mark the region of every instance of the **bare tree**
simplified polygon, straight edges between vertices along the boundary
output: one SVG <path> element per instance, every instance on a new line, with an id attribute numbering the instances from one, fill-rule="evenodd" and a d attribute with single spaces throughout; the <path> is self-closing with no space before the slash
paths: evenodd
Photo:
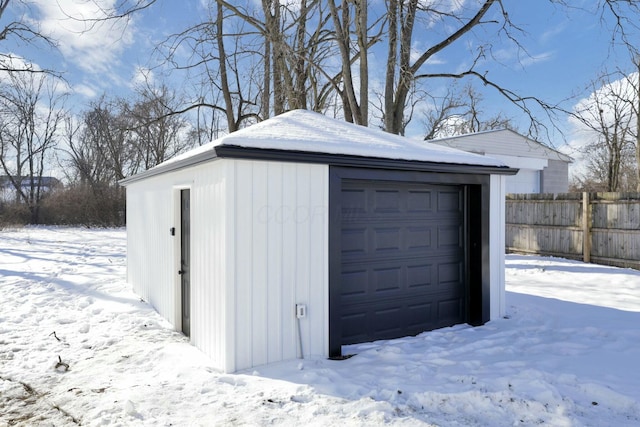
<path id="1" fill-rule="evenodd" d="M 630 125 L 631 143 L 634 147 L 635 173 L 635 190 L 640 192 L 640 46 L 633 45 L 627 41 L 625 45 L 629 53 L 632 66 L 631 68 L 632 72 L 628 72 L 618 69 L 616 74 L 621 77 L 621 84 L 624 89 L 612 92 L 613 96 L 617 97 L 619 102 L 628 107 L 632 122 Z"/>
<path id="2" fill-rule="evenodd" d="M 51 50 L 57 49 L 57 42 L 49 35 L 43 33 L 34 21 L 28 18 L 32 5 L 30 1 L 24 0 L 0 0 L 0 45 L 5 42 L 11 42 L 22 45 Z M 19 52 L 11 52 L 4 49 L 0 54 L 0 71 L 7 72 L 18 72 L 44 74 L 60 77 L 60 70 L 46 69 L 34 64 L 27 58 L 22 57 Z"/>
<path id="3" fill-rule="evenodd" d="M 439 75 L 419 73 L 424 64 L 435 55 L 446 49 L 475 27 L 488 24 L 482 19 L 494 5 L 501 5 L 500 0 L 491 0 L 483 1 L 477 9 L 467 17 L 462 13 L 453 13 L 448 3 L 423 3 L 418 0 L 389 0 L 387 4 L 388 24 L 388 44 L 385 82 L 384 111 L 384 126 L 386 131 L 403 135 L 406 124 L 404 113 L 411 88 L 418 80 Z M 438 42 L 425 49 L 418 55 L 412 54 L 416 23 L 420 21 L 422 15 L 427 15 L 423 18 L 434 22 L 439 21 L 450 28 Z M 474 73 L 473 66 L 464 73 L 448 74 L 447 77 L 462 77 Z M 504 29 L 510 23 L 505 13 Z"/>
<path id="4" fill-rule="evenodd" d="M 635 0 L 599 0 L 597 6 L 600 11 L 600 17 L 602 22 L 607 22 L 611 16 L 613 22 L 611 35 L 611 39 L 613 43 L 620 41 L 627 46 L 634 46 L 638 31 L 640 30 L 640 25 L 638 19 L 640 15 L 640 4 Z M 565 0 L 555 0 L 564 5 Z"/>
<path id="5" fill-rule="evenodd" d="M 261 58 L 254 55 L 254 59 L 261 61 L 263 65 L 262 81 L 260 85 L 260 120 L 293 109 L 304 108 L 318 111 L 323 108 L 326 99 L 323 82 L 330 81 L 332 90 L 337 88 L 337 84 L 323 68 L 323 62 L 332 56 L 330 44 L 332 33 L 326 29 L 329 18 L 324 2 L 316 0 L 301 0 L 295 3 L 283 2 L 279 0 L 262 0 L 260 10 L 238 6 L 236 2 L 217 0 L 238 19 L 248 25 L 261 36 L 254 46 L 255 52 L 262 52 Z"/>
<path id="6" fill-rule="evenodd" d="M 335 33 L 335 42 L 338 46 L 341 59 L 341 72 L 338 76 L 342 82 L 342 89 L 337 89 L 343 101 L 345 120 L 368 127 L 369 117 L 369 74 L 368 55 L 369 47 L 376 38 L 369 38 L 368 6 L 367 2 L 358 2 L 351 0 L 343 0 L 339 9 L 336 5 L 335 0 L 330 0 L 329 5 Z M 355 77 L 352 72 L 352 66 L 355 61 L 358 65 L 359 77 Z M 351 34 L 353 33 L 355 38 L 355 47 L 352 48 Z"/>
<path id="7" fill-rule="evenodd" d="M 628 99 L 635 99 L 632 88 L 626 84 L 626 79 L 611 80 L 611 74 L 606 74 L 598 81 L 592 83 L 592 95 L 576 106 L 572 115 L 587 131 L 592 137 L 591 142 L 585 145 L 585 153 L 589 162 L 589 169 L 595 176 L 599 176 L 606 184 L 606 191 L 620 191 L 621 178 L 623 168 L 629 161 L 630 150 L 633 145 L 633 130 L 637 120 L 634 111 L 634 104 Z"/>
<path id="8" fill-rule="evenodd" d="M 333 33 L 326 28 L 330 19 L 325 2 L 314 0 L 303 0 L 293 3 L 276 0 L 265 0 L 261 2 L 235 2 L 217 0 L 210 2 L 208 18 L 202 22 L 168 38 L 158 50 L 175 69 L 188 72 L 212 90 L 198 90 L 197 100 L 188 104 L 182 111 L 194 109 L 211 108 L 225 115 L 227 119 L 227 131 L 234 131 L 246 125 L 292 109 L 302 108 L 323 111 L 329 106 L 331 96 L 340 89 L 340 77 L 323 67 L 324 62 L 332 60 L 335 53 Z M 193 55 L 187 61 L 179 60 L 174 54 L 179 47 L 192 51 Z"/>
<path id="9" fill-rule="evenodd" d="M 146 114 L 151 110 L 146 104 L 141 103 L 145 108 L 132 109 L 124 99 L 109 100 L 104 96 L 91 104 L 90 108 L 81 115 L 78 123 L 70 116 L 65 123 L 65 138 L 67 147 L 68 161 L 65 169 L 69 183 L 68 189 L 57 198 L 59 205 L 52 208 L 56 221 L 64 223 L 80 223 L 90 225 L 122 225 L 125 200 L 123 188 L 119 186 L 118 181 L 139 171 L 146 160 L 152 165 L 151 159 L 163 150 L 161 144 L 156 144 L 155 136 L 161 138 L 165 135 L 155 135 L 159 127 L 151 127 L 149 132 L 141 132 L 140 141 L 136 140 L 135 131 L 128 127 L 137 124 L 137 118 L 146 120 Z M 65 205 L 71 200 L 75 208 L 70 209 Z M 138 118 L 132 115 L 131 110 L 138 111 Z M 166 119 L 171 121 L 171 116 Z"/>
<path id="10" fill-rule="evenodd" d="M 128 126 L 130 130 L 128 137 L 131 143 L 137 150 L 138 163 L 142 169 L 148 169 L 161 163 L 190 148 L 191 141 L 186 134 L 188 124 L 185 118 L 172 114 L 178 107 L 179 102 L 174 91 L 170 90 L 165 84 L 154 87 L 143 87 L 139 90 L 138 97 L 133 104 L 127 107 L 121 120 L 123 121 L 129 120 Z"/>
<path id="11" fill-rule="evenodd" d="M 104 104 L 104 97 L 102 99 L 94 103 L 92 109 L 83 113 L 81 123 L 75 124 L 70 116 L 65 123 L 65 139 L 69 148 L 70 167 L 66 169 L 68 178 L 72 182 L 78 182 L 84 186 L 88 186 L 97 191 L 103 186 L 107 186 L 114 183 L 115 179 L 110 169 L 109 162 L 102 142 L 110 131 L 103 129 L 111 116 Z"/>
<path id="12" fill-rule="evenodd" d="M 634 138 L 635 148 L 635 172 L 636 191 L 640 192 L 640 54 L 637 50 L 633 52 L 633 64 L 635 68 L 634 76 L 629 76 L 627 81 L 635 96 L 630 101 L 631 106 L 635 116 Z"/>
<path id="13" fill-rule="evenodd" d="M 31 216 L 30 221 L 36 225 L 39 221 L 39 213 L 44 192 L 43 177 L 51 159 L 52 152 L 58 141 L 58 131 L 65 115 L 63 108 L 65 94 L 58 92 L 58 86 L 47 74 L 33 74 L 14 71 L 7 73 L 9 79 L 0 86 L 0 166 L 15 190 L 16 200 L 27 205 Z"/>
<path id="14" fill-rule="evenodd" d="M 426 130 L 424 139 L 429 140 L 440 137 L 446 137 L 490 130 L 505 129 L 513 129 L 514 126 L 510 119 L 499 113 L 488 117 L 484 112 L 483 102 L 484 98 L 471 84 L 467 84 L 460 92 L 450 88 L 445 95 L 439 98 L 433 97 L 434 108 L 425 114 L 424 124 Z"/>
<path id="15" fill-rule="evenodd" d="M 131 138 L 129 127 L 131 123 L 128 113 L 128 106 L 124 100 L 118 99 L 111 101 L 103 97 L 92 103 L 90 109 L 84 113 L 80 129 L 73 129 L 74 138 L 67 137 L 72 162 L 78 173 L 80 180 L 96 188 L 117 185 L 117 181 L 140 171 L 141 160 L 137 148 Z"/>
<path id="16" fill-rule="evenodd" d="M 229 12 L 223 3 L 217 2 L 210 6 L 207 19 L 167 38 L 157 50 L 167 63 L 173 66 L 177 71 L 186 73 L 189 80 L 196 80 L 200 82 L 201 88 L 196 89 L 196 98 L 175 112 L 184 113 L 195 110 L 209 109 L 222 114 L 225 118 L 227 132 L 232 132 L 249 122 L 259 120 L 260 91 L 259 82 L 265 78 L 256 77 L 257 69 L 253 56 L 261 57 L 255 46 L 244 45 L 243 37 L 247 32 L 242 21 L 232 20 L 235 12 Z M 175 54 L 183 49 L 193 53 L 186 61 Z M 228 35 L 225 31 L 225 26 L 232 29 Z"/>
<path id="17" fill-rule="evenodd" d="M 546 126 L 537 115 L 542 114 L 552 121 L 564 110 L 557 105 L 527 94 L 518 93 L 495 80 L 484 64 L 498 61 L 492 56 L 497 40 L 512 44 L 523 57 L 528 55 L 521 41 L 525 34 L 509 16 L 510 5 L 500 0 L 465 2 L 408 0 L 387 0 L 383 3 L 351 0 L 300 0 L 293 2 L 279 0 L 243 1 L 209 0 L 209 15 L 203 21 L 167 39 L 159 50 L 176 69 L 187 70 L 211 89 L 202 91 L 177 112 L 208 108 L 224 115 L 228 132 L 294 108 L 306 108 L 324 112 L 330 109 L 352 122 L 367 125 L 378 112 L 385 131 L 403 134 L 414 113 L 425 109 L 419 105 L 435 95 L 431 83 L 439 84 L 459 80 L 480 82 L 483 90 L 494 91 L 523 112 L 530 120 L 530 133 L 539 134 Z M 613 40 L 631 40 L 629 28 L 638 28 L 639 7 L 633 0 L 600 0 L 595 3 L 603 20 L 614 18 Z M 445 54 L 472 37 L 474 41 L 464 68 L 431 67 L 433 59 Z M 369 70 L 372 49 L 378 43 L 377 55 L 387 55 L 384 70 Z M 174 53 L 180 50 L 194 52 L 187 61 L 179 60 Z M 548 0 L 560 7 L 573 8 L 577 6 L 563 0 Z M 422 31 L 428 31 L 430 44 L 415 38 Z M 502 125 L 506 119 L 498 114 L 492 127 Z M 148 6 L 153 0 L 126 2 Z M 467 121 L 471 129 L 479 129 L 479 122 Z M 377 78 L 382 85 L 371 84 Z"/>

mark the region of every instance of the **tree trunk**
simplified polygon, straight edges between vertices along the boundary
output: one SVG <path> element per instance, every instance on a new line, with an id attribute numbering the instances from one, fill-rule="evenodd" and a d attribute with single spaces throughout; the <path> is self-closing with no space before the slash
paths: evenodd
<path id="1" fill-rule="evenodd" d="M 265 17 L 265 28 L 266 32 L 265 36 L 271 46 L 272 60 L 273 106 L 275 115 L 282 114 L 285 110 L 285 99 L 286 95 L 284 81 L 284 57 L 283 42 L 279 27 L 280 19 L 280 4 L 279 0 L 263 0 L 262 4 Z"/>
<path id="2" fill-rule="evenodd" d="M 345 105 L 344 112 L 346 121 L 358 124 L 362 124 L 360 109 L 356 99 L 355 90 L 353 83 L 353 76 L 351 70 L 351 61 L 349 44 L 350 40 L 350 30 L 349 32 L 350 18 L 349 6 L 347 0 L 343 0 L 341 5 L 342 19 L 341 20 L 334 0 L 329 0 L 330 11 L 334 24 L 336 35 L 336 41 L 338 45 L 340 53 L 342 65 L 342 83 L 343 81 L 342 98 Z"/>
<path id="3" fill-rule="evenodd" d="M 406 125 L 404 121 L 404 112 L 409 94 L 418 72 L 426 61 L 452 44 L 481 23 L 483 18 L 493 5 L 501 2 L 497 0 L 485 0 L 479 8 L 475 15 L 448 36 L 425 51 L 411 64 L 411 54 L 414 26 L 420 0 L 388 0 L 388 7 L 387 12 L 389 29 L 388 34 L 388 51 L 385 86 L 384 115 L 385 130 L 391 133 L 402 134 Z M 396 79 L 396 66 L 398 75 Z"/>
<path id="4" fill-rule="evenodd" d="M 364 126 L 368 126 L 368 105 L 369 101 L 368 96 L 369 89 L 368 56 L 368 37 L 367 33 L 368 23 L 368 16 L 367 12 L 368 6 L 368 2 L 364 0 L 360 1 L 355 1 L 356 7 L 356 32 L 359 51 L 360 85 L 360 124 Z"/>
<path id="5" fill-rule="evenodd" d="M 292 89 L 292 93 L 291 108 L 297 109 L 306 108 L 307 104 L 306 84 L 307 80 L 307 68 L 305 65 L 305 60 L 306 38 L 307 30 L 306 26 L 308 18 L 308 9 L 306 0 L 301 0 L 299 5 L 300 11 L 298 26 L 296 36 L 296 55 L 293 59 L 293 63 L 294 85 Z"/>
<path id="6" fill-rule="evenodd" d="M 384 108 L 384 127 L 387 132 L 391 132 L 394 127 L 396 110 L 394 109 L 395 75 L 397 56 L 398 32 L 398 18 L 399 0 L 389 0 L 387 13 L 388 15 L 388 47 L 385 77 Z"/>
<path id="7" fill-rule="evenodd" d="M 227 121 L 228 130 L 230 133 L 238 130 L 234 113 L 232 96 L 228 81 L 227 63 L 227 59 L 225 51 L 224 42 L 223 15 L 224 11 L 222 3 L 217 3 L 216 28 L 216 41 L 218 49 L 221 84 L 225 106 L 225 110 Z"/>
<path id="8" fill-rule="evenodd" d="M 272 78 L 271 69 L 271 44 L 269 40 L 265 36 L 264 55 L 264 64 L 263 69 L 264 77 L 264 81 L 262 89 L 261 108 L 260 115 L 263 121 L 270 117 L 271 82 Z"/>

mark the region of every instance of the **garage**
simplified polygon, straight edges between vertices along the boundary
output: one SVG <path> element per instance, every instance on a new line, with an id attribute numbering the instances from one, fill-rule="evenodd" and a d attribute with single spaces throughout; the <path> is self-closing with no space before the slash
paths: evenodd
<path id="1" fill-rule="evenodd" d="M 233 372 L 286 360 L 342 357 L 344 345 L 414 335 L 437 328 L 463 323 L 477 326 L 504 315 L 504 217 L 505 177 L 517 173 L 499 160 L 434 145 L 348 123 L 308 111 L 296 110 L 274 117 L 204 145 L 122 182 L 127 192 L 127 279 L 135 291 L 212 360 L 213 365 L 224 372 Z"/>
<path id="2" fill-rule="evenodd" d="M 490 233 L 490 179 L 488 175 L 463 173 L 468 169 L 447 167 L 449 173 L 421 169 L 415 170 L 390 170 L 382 168 L 350 168 L 332 167 L 331 172 L 329 205 L 332 212 L 330 226 L 330 353 L 332 357 L 341 357 L 343 345 L 402 337 L 461 323 L 481 325 L 490 319 L 491 281 L 487 260 L 492 243 Z"/>
<path id="3" fill-rule="evenodd" d="M 464 322 L 465 293 L 464 288 L 463 189 L 459 186 L 434 185 L 405 182 L 347 180 L 342 187 L 342 218 L 341 303 L 342 345 L 412 335 L 436 328 Z"/>

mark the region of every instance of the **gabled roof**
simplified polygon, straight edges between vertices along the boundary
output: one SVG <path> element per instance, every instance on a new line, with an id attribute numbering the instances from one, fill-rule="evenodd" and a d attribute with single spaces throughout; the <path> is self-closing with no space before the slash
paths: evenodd
<path id="1" fill-rule="evenodd" d="M 381 130 L 360 126 L 335 119 L 307 110 L 293 110 L 230 134 L 167 161 L 145 172 L 121 181 L 125 185 L 133 181 L 221 157 L 238 158 L 257 158 L 267 160 L 275 160 L 348 165 L 357 165 L 378 161 L 411 163 L 416 168 L 426 165 L 440 165 L 464 165 L 476 167 L 476 172 L 481 169 L 486 173 L 503 173 L 512 174 L 516 171 L 507 166 L 500 160 L 447 147 L 434 145 L 387 133 Z"/>
<path id="2" fill-rule="evenodd" d="M 552 148 L 509 129 L 501 129 L 467 134 L 451 137 L 435 139 L 429 142 L 437 145 L 455 148 L 474 153 L 490 155 L 503 155 L 519 157 L 526 157 L 542 159 L 557 160 L 568 162 L 572 162 L 572 158 Z"/>

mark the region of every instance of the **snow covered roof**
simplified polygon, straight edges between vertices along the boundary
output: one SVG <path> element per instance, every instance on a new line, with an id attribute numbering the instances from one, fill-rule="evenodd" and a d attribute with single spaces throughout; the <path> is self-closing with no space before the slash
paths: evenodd
<path id="1" fill-rule="evenodd" d="M 414 140 L 375 129 L 349 123 L 307 110 L 293 110 L 222 137 L 212 142 L 175 157 L 141 174 L 122 180 L 123 184 L 145 177 L 184 167 L 219 157 L 239 157 L 240 152 L 249 150 L 255 154 L 260 152 L 297 154 L 299 159 L 303 159 L 302 154 L 309 154 L 308 161 L 316 154 L 315 161 L 319 161 L 317 155 L 323 155 L 323 159 L 330 163 L 330 159 L 343 157 L 413 162 L 423 162 L 431 164 L 466 165 L 495 169 L 504 169 L 505 173 L 516 173 L 500 160 L 452 148 Z M 286 160 L 294 160 L 291 156 Z"/>

